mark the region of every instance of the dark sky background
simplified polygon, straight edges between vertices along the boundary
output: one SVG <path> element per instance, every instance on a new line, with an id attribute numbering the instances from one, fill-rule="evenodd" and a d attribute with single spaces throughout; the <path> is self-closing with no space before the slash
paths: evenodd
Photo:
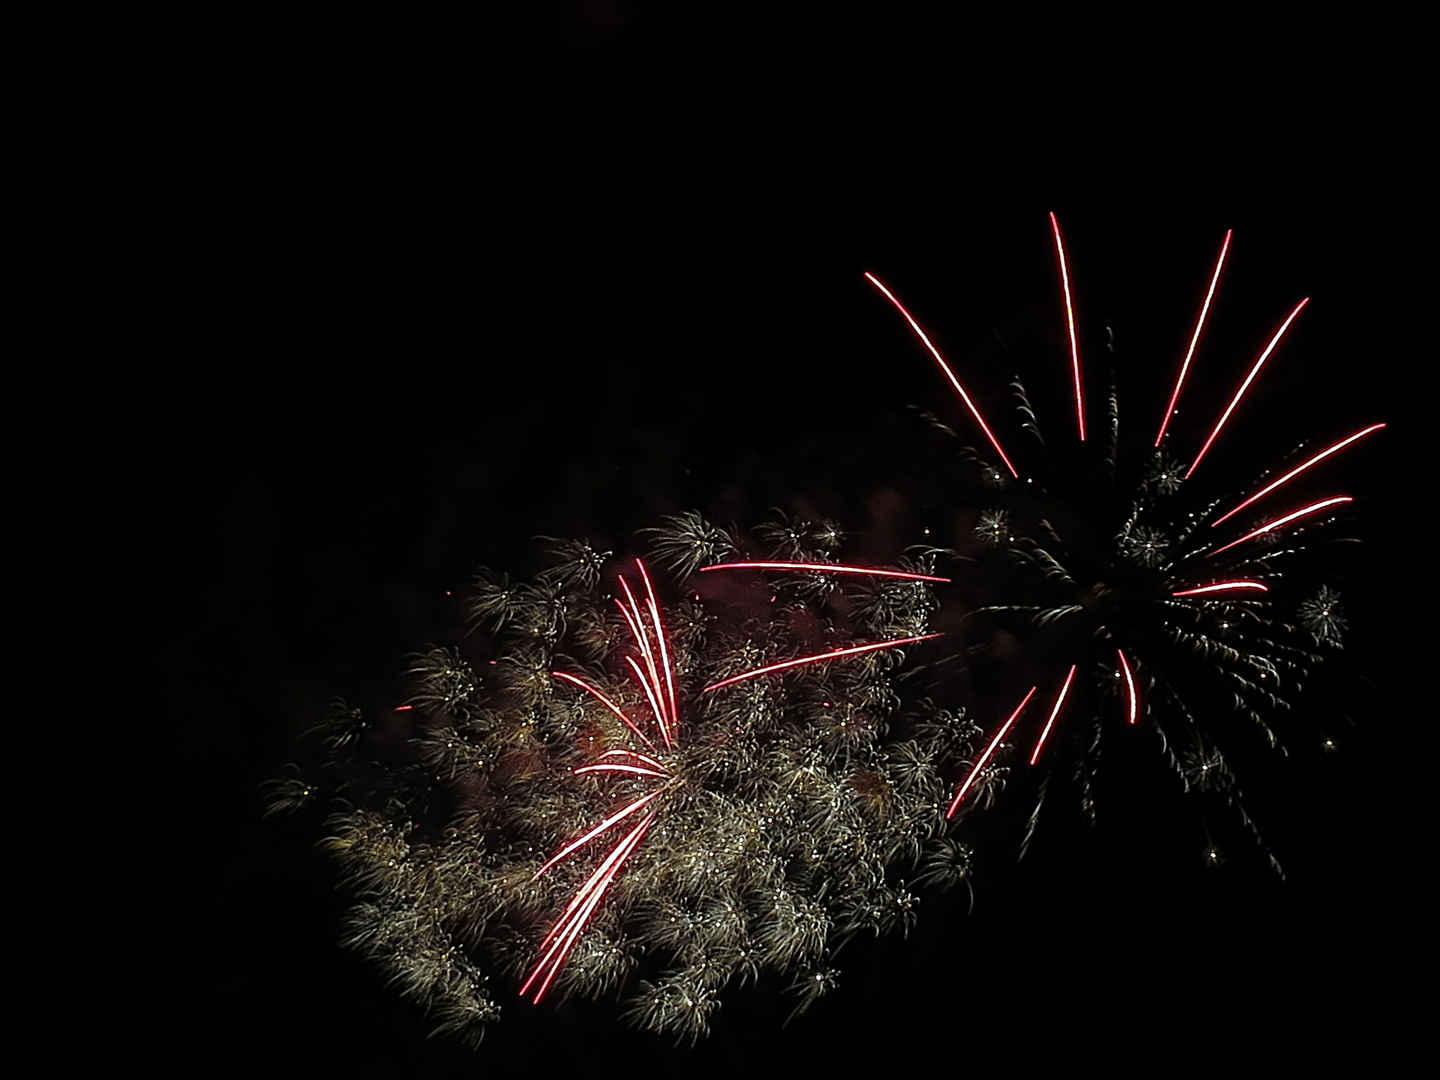
<path id="1" fill-rule="evenodd" d="M 1373 790 L 1395 749 L 1382 674 L 1394 603 L 1380 561 L 1404 432 L 1374 438 L 1331 475 L 1356 498 L 1357 550 L 1337 553 L 1353 633 L 1322 703 L 1307 702 L 1290 759 L 1258 759 L 1246 791 L 1290 879 L 1280 883 L 1243 849 L 1219 872 L 1205 871 L 1192 819 L 1127 798 L 1093 830 L 1062 830 L 1019 865 L 1002 841 L 982 850 L 973 915 L 963 894 L 928 898 L 911 939 L 848 945 L 838 992 L 788 1028 L 773 986 L 728 995 L 711 1040 L 690 1051 L 621 1027 L 610 1004 L 534 1008 L 516 999 L 478 1052 L 427 1038 L 427 1021 L 335 942 L 344 905 L 309 820 L 261 820 L 261 788 L 333 697 L 381 708 L 401 692 L 404 654 L 461 634 L 457 595 L 482 564 L 522 576 L 538 568 L 537 535 L 582 536 L 627 552 L 633 531 L 686 508 L 747 527 L 774 508 L 836 516 L 871 558 L 895 559 L 923 526 L 954 527 L 915 435 L 914 405 L 963 421 L 928 359 L 860 274 L 872 269 L 899 291 L 957 365 L 998 326 L 1049 325 L 1058 387 L 1065 375 L 1047 211 L 1065 225 L 1083 334 L 1094 345 L 1111 319 L 1137 425 L 1150 428 L 1225 228 L 1237 233 L 1194 403 L 1207 416 L 1297 299 L 1314 298 L 1213 464 L 1215 483 L 1242 482 L 1301 440 L 1391 419 L 1410 355 L 1411 168 L 1402 71 L 1360 79 L 1345 60 L 1370 56 L 1366 39 L 1226 28 L 1171 54 L 1160 36 L 1139 52 L 1134 27 L 1087 24 L 1006 31 L 895 22 L 794 24 L 670 15 L 662 5 L 600 1 L 529 5 L 527 14 L 466 19 L 369 4 L 300 4 L 272 24 L 235 29 L 212 103 L 172 90 L 183 202 L 159 348 L 181 360 L 137 401 L 132 371 L 103 375 L 97 416 L 124 399 L 122 449 L 95 462 L 104 496 L 83 511 L 71 545 L 122 523 L 136 550 L 108 601 L 138 614 L 113 634 L 142 644 L 140 725 L 111 733 L 115 761 L 158 765 L 166 783 L 131 791 L 124 768 L 111 769 L 80 811 L 104 817 L 121 797 L 152 822 L 167 864 L 150 960 L 166 978 L 156 1008 L 180 1016 L 217 1061 L 237 1054 L 318 1076 L 469 1075 L 521 1068 L 593 1075 L 702 1076 L 938 1060 L 941 1067 L 1305 1059 L 1372 1048 L 1388 1038 L 1375 937 L 1405 923 L 1394 862 L 1399 800 Z M 1000 400 L 1010 370 L 966 371 L 978 393 Z M 1304 731 L 1337 730 L 1342 753 L 1323 757 Z"/>

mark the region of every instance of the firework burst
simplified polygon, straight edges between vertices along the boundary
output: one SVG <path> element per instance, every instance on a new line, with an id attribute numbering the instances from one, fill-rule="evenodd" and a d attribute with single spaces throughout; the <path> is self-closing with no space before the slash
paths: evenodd
<path id="1" fill-rule="evenodd" d="M 1094 817 L 1093 785 L 1103 736 L 1114 728 L 1144 727 L 1158 732 L 1160 750 L 1188 790 L 1219 792 L 1259 843 L 1259 833 L 1243 805 L 1225 752 L 1248 730 L 1279 747 L 1272 720 L 1285 710 L 1322 646 L 1335 646 L 1342 626 L 1337 594 L 1327 586 L 1304 602 L 1295 594 L 1316 537 L 1328 537 L 1353 498 L 1339 493 L 1304 499 L 1294 494 L 1323 474 L 1323 464 L 1385 426 L 1376 423 L 1296 454 L 1266 475 L 1201 504 L 1189 496 L 1202 462 L 1240 416 L 1249 391 L 1278 353 L 1309 300 L 1295 302 L 1270 334 L 1206 436 L 1192 442 L 1171 423 L 1203 356 L 1202 341 L 1231 245 L 1231 233 L 1225 235 L 1163 412 L 1140 448 L 1121 441 L 1114 376 L 1103 398 L 1081 354 L 1069 259 L 1057 218 L 1050 216 L 1066 335 L 1071 416 L 1056 447 L 1048 446 L 1021 383 L 1014 383 L 1024 440 L 1007 449 L 1007 425 L 992 424 L 925 330 L 891 289 L 871 273 L 865 277 L 902 316 L 960 400 L 993 465 L 986 470 L 998 503 L 981 514 L 975 528 L 979 575 L 966 575 L 995 589 L 967 618 L 975 651 L 1002 658 L 1006 669 L 1025 678 L 978 755 L 963 770 L 946 813 L 953 817 L 975 803 L 1013 744 L 1040 773 L 1041 802 L 1056 762 L 1067 762 L 1080 788 L 1082 805 Z M 1186 763 L 1205 762 L 1202 775 Z"/>
<path id="2" fill-rule="evenodd" d="M 534 1001 L 538 1003 L 554 980 L 607 891 L 664 807 L 651 804 L 682 784 L 682 778 L 671 773 L 665 761 L 680 748 L 681 720 L 677 704 L 672 651 L 651 580 L 642 560 L 635 563 L 644 585 L 645 603 L 640 604 L 625 577 L 618 578 L 624 597 L 615 599 L 639 654 L 624 657 L 636 686 L 642 691 L 660 745 L 648 736 L 640 723 L 603 691 L 577 675 L 556 671 L 555 678 L 579 687 L 618 718 L 649 753 L 631 747 L 604 749 L 592 763 L 572 768 L 574 776 L 608 774 L 623 781 L 658 783 L 654 789 L 640 795 L 564 846 L 536 871 L 536 878 L 634 817 L 640 817 L 575 893 L 559 919 L 540 943 L 543 954 L 521 988 L 521 995 L 534 991 Z M 848 646 L 771 663 L 716 680 L 701 691 L 708 694 L 735 684 L 797 668 L 886 650 L 928 639 L 932 634 Z M 873 575 L 935 581 L 944 579 L 898 571 L 872 570 Z M 733 564 L 744 569 L 756 565 L 774 569 L 785 564 Z M 834 572 L 860 572 L 858 568 L 836 567 Z"/>
<path id="3" fill-rule="evenodd" d="M 902 683 L 903 652 L 924 641 L 937 577 L 925 567 L 861 567 L 817 562 L 838 546 L 838 536 L 810 528 L 788 549 L 813 569 L 722 561 L 743 545 L 692 514 L 655 529 L 654 551 L 683 570 L 671 586 L 641 560 L 611 576 L 607 554 L 567 544 L 560 563 L 526 584 L 482 573 L 470 611 L 482 637 L 473 653 L 432 649 L 413 664 L 417 690 L 387 722 L 366 727 L 352 709 L 336 710 L 346 735 L 323 739 L 350 806 L 332 820 L 330 844 L 360 894 L 348 941 L 383 963 L 402 992 L 427 1007 L 445 1030 L 473 1040 L 499 1014 L 503 982 L 533 1001 L 619 993 L 634 1023 L 685 1040 L 704 1035 L 725 988 L 771 975 L 787 981 L 799 1010 L 836 984 L 834 950 L 853 933 L 909 928 L 917 901 L 905 878 L 934 879 L 946 799 L 941 763 L 978 734 L 968 722 L 907 698 Z M 288 810 L 296 800 L 298 777 L 275 794 Z"/>

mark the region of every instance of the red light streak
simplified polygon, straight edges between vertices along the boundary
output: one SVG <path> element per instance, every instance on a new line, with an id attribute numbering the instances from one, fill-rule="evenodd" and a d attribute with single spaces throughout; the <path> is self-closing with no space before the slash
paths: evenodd
<path id="1" fill-rule="evenodd" d="M 622 576 L 619 581 L 630 607 L 617 598 L 616 603 L 629 624 L 645 663 L 645 672 L 633 657 L 626 657 L 650 703 L 666 747 L 671 748 L 674 744 L 671 734 L 672 717 L 667 711 L 667 698 L 649 633 L 641 610 L 627 581 Z M 647 596 L 667 682 L 669 681 L 668 658 L 662 626 L 659 621 L 658 609 L 651 590 Z M 648 575 L 644 575 L 643 562 L 637 560 L 647 584 L 649 590 Z"/>
<path id="2" fill-rule="evenodd" d="M 1190 589 L 1173 592 L 1171 597 L 1183 597 L 1235 591 L 1253 590 L 1263 592 L 1269 592 L 1268 587 L 1262 582 L 1251 580 L 1237 580 L 1222 582 Z"/>
<path id="3" fill-rule="evenodd" d="M 640 656 L 626 655 L 625 661 L 647 699 L 667 747 L 675 746 L 679 717 L 670 647 L 653 585 L 643 562 L 636 561 L 646 589 L 643 607 L 624 576 L 619 579 L 623 598 L 615 600 L 631 631 Z M 615 845 L 574 894 L 538 947 L 543 952 L 519 991 L 538 1003 L 550 988 L 618 873 L 637 849 L 660 810 L 654 808 Z M 615 774 L 664 780 L 670 775 L 661 759 L 633 749 L 616 747 L 600 753 L 596 761 L 571 769 L 573 775 Z M 668 782 L 629 802 L 559 849 L 535 872 L 536 879 L 660 798 L 673 782 Z M 941 636 L 930 634 L 850 647 L 768 666 L 711 685 L 707 690 L 795 666 L 885 649 Z M 604 705 L 654 752 L 659 752 L 637 723 L 607 695 L 575 674 L 554 671 L 553 677 L 580 687 Z"/>
<path id="4" fill-rule="evenodd" d="M 642 610 L 624 576 L 619 581 L 626 600 L 615 600 L 628 624 L 644 662 L 643 666 L 633 655 L 624 657 L 650 704 L 654 718 L 668 749 L 674 745 L 670 729 L 679 727 L 669 649 L 654 590 L 642 560 L 636 563 L 646 587 L 646 607 L 651 615 L 648 627 Z M 522 997 L 541 979 L 533 1000 L 538 1004 L 559 973 L 573 947 L 617 873 L 644 836 L 657 814 L 654 810 L 612 849 L 579 890 L 539 946 L 545 952 L 520 989 Z M 668 775 L 662 762 L 638 751 L 617 748 L 605 751 L 596 763 L 575 768 L 572 774 L 613 773 L 662 778 Z M 562 848 L 537 870 L 535 878 L 662 795 L 663 787 L 634 800 Z M 555 671 L 554 677 L 581 687 L 607 707 L 652 750 L 656 749 L 637 724 L 610 698 L 578 676 Z"/>
<path id="5" fill-rule="evenodd" d="M 665 776 L 664 771 L 658 771 L 641 766 L 618 764 L 611 763 L 607 764 L 600 763 L 576 768 L 572 771 L 577 775 L 600 772 L 609 772 L 626 773 L 634 775 L 657 776 Z"/>
<path id="6" fill-rule="evenodd" d="M 551 868 L 567 856 L 585 845 L 592 839 L 600 835 L 635 811 L 652 801 L 662 792 L 657 790 L 639 798 L 595 826 L 589 831 L 560 850 L 536 871 L 533 879 L 538 879 Z"/>
<path id="7" fill-rule="evenodd" d="M 916 335 L 931 354 L 997 453 L 1013 476 L 1018 478 L 1018 473 L 979 411 L 950 366 L 936 348 L 920 325 L 887 287 L 873 274 L 867 272 L 863 275 L 885 296 L 907 321 Z"/>
<path id="8" fill-rule="evenodd" d="M 1353 498 L 1346 496 L 1339 496 L 1320 501 L 1277 519 L 1273 520 L 1232 542 L 1210 552 L 1211 557 L 1239 544 L 1264 534 L 1300 518 L 1313 514 L 1332 506 L 1352 502 Z"/>
<path id="9" fill-rule="evenodd" d="M 665 706 L 662 694 L 657 692 L 661 689 L 659 672 L 642 612 L 626 579 L 622 577 L 618 580 L 629 606 L 616 597 L 616 603 L 627 621 L 645 664 L 645 670 L 641 670 L 637 661 L 632 657 L 626 658 L 648 698 L 667 747 L 671 745 L 666 728 Z"/>
<path id="10" fill-rule="evenodd" d="M 631 730 L 649 746 L 653 749 L 657 749 L 636 723 L 614 702 L 602 692 L 579 677 L 565 672 L 553 672 L 552 677 L 574 684 L 585 690 L 606 706 Z"/>
<path id="11" fill-rule="evenodd" d="M 1038 688 L 1033 686 L 1002 727 L 996 734 L 981 757 L 976 762 L 955 796 L 946 814 L 947 820 L 953 817 L 967 792 L 998 746 L 1015 722 Z"/>
<path id="12" fill-rule="evenodd" d="M 1259 357 L 1237 391 L 1207 440 L 1185 474 L 1185 480 L 1193 473 L 1216 439 L 1265 362 L 1293 321 L 1308 303 L 1310 298 L 1304 298 L 1289 314 Z"/>
<path id="13" fill-rule="evenodd" d="M 656 769 L 664 769 L 663 764 L 657 760 L 639 752 L 627 749 L 612 749 L 601 754 L 599 759 L 618 756 L 640 761 L 651 766 Z"/>
<path id="14" fill-rule="evenodd" d="M 795 659 L 770 665 L 715 682 L 704 688 L 705 693 L 736 683 L 778 671 L 833 659 L 887 649 L 942 636 L 938 633 L 929 634 L 886 641 L 845 648 L 825 653 Z"/>
<path id="15" fill-rule="evenodd" d="M 678 712 L 673 682 L 672 668 L 669 660 L 667 638 L 651 581 L 643 561 L 637 559 L 637 565 L 646 587 L 648 605 L 652 615 L 653 624 L 660 649 L 662 669 L 664 673 L 669 707 L 668 720 L 672 723 L 678 723 Z"/>
<path id="16" fill-rule="evenodd" d="M 1194 332 L 1179 372 L 1176 383 L 1154 444 L 1156 448 L 1160 446 L 1176 407 L 1190 363 L 1196 349 L 1211 302 L 1215 293 L 1234 230 L 1227 230 L 1207 293 L 1197 320 Z"/>
<path id="17" fill-rule="evenodd" d="M 950 578 L 893 570 L 835 564 L 773 561 L 754 561 L 717 564 L 700 568 L 701 572 L 734 569 L 762 569 L 806 571 L 826 573 L 862 575 L 941 583 L 951 582 Z"/>
<path id="18" fill-rule="evenodd" d="M 1029 762 L 1032 767 L 1037 763 L 1044 744 L 1062 707 L 1070 688 L 1078 665 L 1072 665 L 1057 696 L 1046 724 L 1036 744 Z"/>
<path id="19" fill-rule="evenodd" d="M 1253 495 L 1211 523 L 1212 527 L 1217 526 L 1240 511 L 1281 486 L 1322 460 L 1364 437 L 1387 426 L 1385 423 L 1376 423 L 1354 433 L 1320 452 Z"/>
<path id="20" fill-rule="evenodd" d="M 1139 708 L 1138 693 L 1133 672 L 1129 663 L 1123 651 L 1117 649 L 1117 653 L 1126 685 L 1128 723 L 1133 724 L 1138 723 Z"/>
<path id="21" fill-rule="evenodd" d="M 1075 329 L 1075 322 L 1067 264 L 1060 231 L 1056 215 L 1051 211 L 1050 216 L 1060 267 L 1066 314 L 1068 336 L 1071 355 L 1079 437 L 1082 442 L 1086 440 L 1081 373 Z"/>
<path id="22" fill-rule="evenodd" d="M 541 948 L 550 947 L 520 989 L 520 994 L 524 996 L 542 972 L 547 972 L 532 1000 L 538 1004 L 559 972 L 584 927 L 618 872 L 643 837 L 656 816 L 653 812 L 622 839 L 576 894 L 560 919 L 541 943 Z"/>
<path id="23" fill-rule="evenodd" d="M 650 682 L 646 680 L 645 673 L 637 660 L 633 657 L 627 655 L 626 660 L 647 698 L 658 725 L 661 729 L 662 738 L 667 749 L 674 747 L 664 721 L 664 702 L 656 696 L 655 689 Z"/>

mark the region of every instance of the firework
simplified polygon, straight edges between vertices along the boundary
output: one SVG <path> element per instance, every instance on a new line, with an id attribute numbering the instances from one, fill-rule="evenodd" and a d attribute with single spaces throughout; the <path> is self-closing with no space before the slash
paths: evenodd
<path id="1" fill-rule="evenodd" d="M 470 610 L 480 639 L 462 649 L 431 650 L 412 665 L 417 690 L 387 721 L 366 728 L 352 709 L 338 710 L 324 741 L 350 807 L 332 820 L 330 844 L 360 895 L 348 942 L 383 963 L 402 992 L 427 1007 L 445 1030 L 473 1040 L 499 1015 L 503 984 L 534 1001 L 619 993 L 633 1022 L 684 1040 L 702 1036 L 725 988 L 770 976 L 787 980 L 799 1010 L 835 984 L 834 950 L 855 932 L 909 928 L 917 899 L 905 880 L 963 879 L 968 865 L 941 842 L 946 796 L 941 763 L 978 735 L 961 716 L 937 713 L 903 688 L 903 653 L 924 643 L 936 577 L 927 565 L 864 568 L 818 562 L 838 545 L 838 533 L 807 527 L 788 549 L 814 568 L 771 585 L 764 574 L 794 568 L 713 562 L 743 545 L 692 514 L 653 529 L 655 553 L 684 568 L 673 583 L 638 559 L 612 575 L 607 554 L 566 544 L 560 563 L 526 584 L 483 572 Z M 277 786 L 276 800 L 289 810 L 299 797 L 298 779 Z M 384 746 L 393 760 L 370 765 Z M 410 752 L 395 756 L 402 732 Z"/>
<path id="2" fill-rule="evenodd" d="M 615 599 L 644 664 L 633 655 L 625 656 L 636 685 L 640 688 L 666 753 L 679 749 L 680 724 L 670 646 L 652 584 L 643 562 L 635 563 L 645 586 L 646 603 L 642 608 L 624 576 L 619 579 L 625 599 Z M 539 1002 L 553 981 L 605 893 L 662 810 L 653 809 L 625 835 L 578 890 L 560 918 L 540 943 L 545 952 L 521 988 L 522 996 L 534 988 L 534 1001 Z M 643 777 L 664 782 L 657 790 L 641 795 L 560 850 L 535 873 L 537 878 L 679 785 L 662 759 L 629 748 L 603 750 L 594 763 L 572 768 L 573 775 L 612 773 L 627 778 Z M 702 690 L 708 694 L 733 684 L 803 666 L 890 649 L 936 636 L 925 635 L 851 646 L 769 664 L 712 682 Z M 555 671 L 555 678 L 577 685 L 612 712 L 651 752 L 662 753 L 636 720 L 606 694 L 577 675 Z M 881 570 L 870 573 L 914 580 L 945 580 L 931 576 Z M 774 567 L 781 564 L 735 564 L 747 568 L 753 565 Z M 856 568 L 844 567 L 839 572 L 861 572 Z"/>
<path id="3" fill-rule="evenodd" d="M 988 470 L 1001 504 L 982 513 L 975 531 L 982 549 L 974 582 L 1003 581 L 1008 593 L 980 601 L 969 620 L 974 633 L 1005 639 L 1007 664 L 1034 685 L 963 771 L 947 811 L 951 817 L 968 808 L 1012 740 L 1025 747 L 1026 761 L 1047 776 L 1056 761 L 1073 761 L 1083 804 L 1093 816 L 1092 787 L 1102 736 L 1114 725 L 1141 725 L 1158 732 L 1161 751 L 1188 790 L 1220 790 L 1259 843 L 1224 754 L 1247 727 L 1278 746 L 1270 719 L 1286 707 L 1321 646 L 1339 642 L 1338 595 L 1326 586 L 1315 599 L 1297 602 L 1293 587 L 1316 534 L 1323 535 L 1352 497 L 1335 494 L 1300 505 L 1287 499 L 1296 479 L 1385 426 L 1373 423 L 1273 471 L 1278 479 L 1262 478 L 1204 506 L 1187 497 L 1191 478 L 1231 422 L 1309 300 L 1299 300 L 1279 323 L 1187 465 L 1173 457 L 1183 440 L 1171 423 L 1188 382 L 1194 381 L 1205 328 L 1233 239 L 1226 233 L 1154 439 L 1136 454 L 1122 456 L 1115 385 L 1111 384 L 1105 425 L 1086 421 L 1095 397 L 1080 351 L 1070 265 L 1059 223 L 1050 215 L 1068 348 L 1076 446 L 1053 465 L 1023 387 L 1016 381 L 1021 418 L 1035 452 L 1006 451 L 1001 427 L 991 423 L 921 325 L 890 288 L 868 272 L 865 277 L 898 311 L 940 369 L 1002 469 Z M 1184 762 L 1207 762 L 1203 784 Z"/>

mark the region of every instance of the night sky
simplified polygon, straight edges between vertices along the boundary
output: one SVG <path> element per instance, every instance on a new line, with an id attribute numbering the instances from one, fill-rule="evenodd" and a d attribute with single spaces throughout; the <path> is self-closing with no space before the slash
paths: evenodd
<path id="1" fill-rule="evenodd" d="M 154 827 L 136 847 L 175 871 L 135 877 L 162 917 L 144 952 L 162 975 L 152 999 L 214 1065 L 237 1056 L 315 1076 L 488 1075 L 517 1067 L 556 1075 L 722 1076 L 940 1060 L 943 1068 L 1204 1063 L 1323 1060 L 1389 1041 L 1375 940 L 1405 923 L 1392 853 L 1405 835 L 1398 798 L 1374 790 L 1395 749 L 1384 676 L 1395 607 L 1385 566 L 1408 356 L 1410 162 L 1398 85 L 1350 86 L 1335 37 L 1189 41 L 1184 56 L 1127 53 L 1118 27 L 1058 27 L 1042 35 L 932 27 L 715 22 L 617 1 L 533 4 L 533 13 L 470 22 L 363 4 L 298 4 L 283 21 L 239 30 L 211 109 L 175 102 L 203 136 L 176 182 L 188 187 L 158 342 L 182 361 L 118 419 L 108 403 L 137 394 L 132 372 L 103 375 L 94 411 L 123 434 L 94 464 L 100 493 L 65 544 L 123 529 L 134 550 L 104 602 L 123 651 L 140 646 L 139 683 L 105 746 L 167 779 L 133 786 L 125 764 L 80 798 L 83 816 L 125 805 Z M 854 941 L 839 955 L 840 989 L 787 1028 L 776 986 L 727 993 L 711 1039 L 690 1051 L 622 1026 L 611 1003 L 529 1006 L 496 987 L 507 1013 L 477 1052 L 427 1037 L 427 1020 L 335 942 L 344 905 L 311 817 L 262 820 L 261 783 L 297 757 L 299 737 L 337 696 L 379 710 L 403 693 L 404 654 L 462 634 L 459 597 L 480 565 L 523 577 L 540 567 L 538 536 L 579 536 L 633 555 L 635 530 L 684 509 L 747 528 L 773 508 L 839 519 L 865 557 L 893 561 L 930 526 L 944 539 L 966 508 L 944 505 L 946 455 L 920 435 L 915 405 L 964 430 L 959 407 L 903 324 L 860 275 L 871 269 L 896 289 L 984 400 L 1003 413 L 1009 369 L 993 365 L 995 333 L 1030 328 L 1016 356 L 1039 403 L 1063 402 L 1065 360 L 1048 211 L 1065 226 L 1084 348 L 1101 349 L 1112 326 L 1126 419 L 1151 429 L 1226 228 L 1236 235 L 1192 404 L 1208 417 L 1297 299 L 1314 298 L 1207 469 L 1239 487 L 1302 440 L 1393 422 L 1330 474 L 1358 502 L 1335 563 L 1351 628 L 1345 652 L 1291 719 L 1291 756 L 1257 754 L 1241 783 L 1290 879 L 1281 883 L 1243 845 L 1220 871 L 1206 870 L 1193 818 L 1170 805 L 1159 760 L 1092 828 L 1059 828 L 1016 865 L 1012 829 L 972 834 L 981 862 L 974 895 L 928 895 L 909 940 Z M 93 605 L 105 573 L 67 585 Z M 1334 731 L 1342 752 L 1323 756 L 1309 731 Z"/>

